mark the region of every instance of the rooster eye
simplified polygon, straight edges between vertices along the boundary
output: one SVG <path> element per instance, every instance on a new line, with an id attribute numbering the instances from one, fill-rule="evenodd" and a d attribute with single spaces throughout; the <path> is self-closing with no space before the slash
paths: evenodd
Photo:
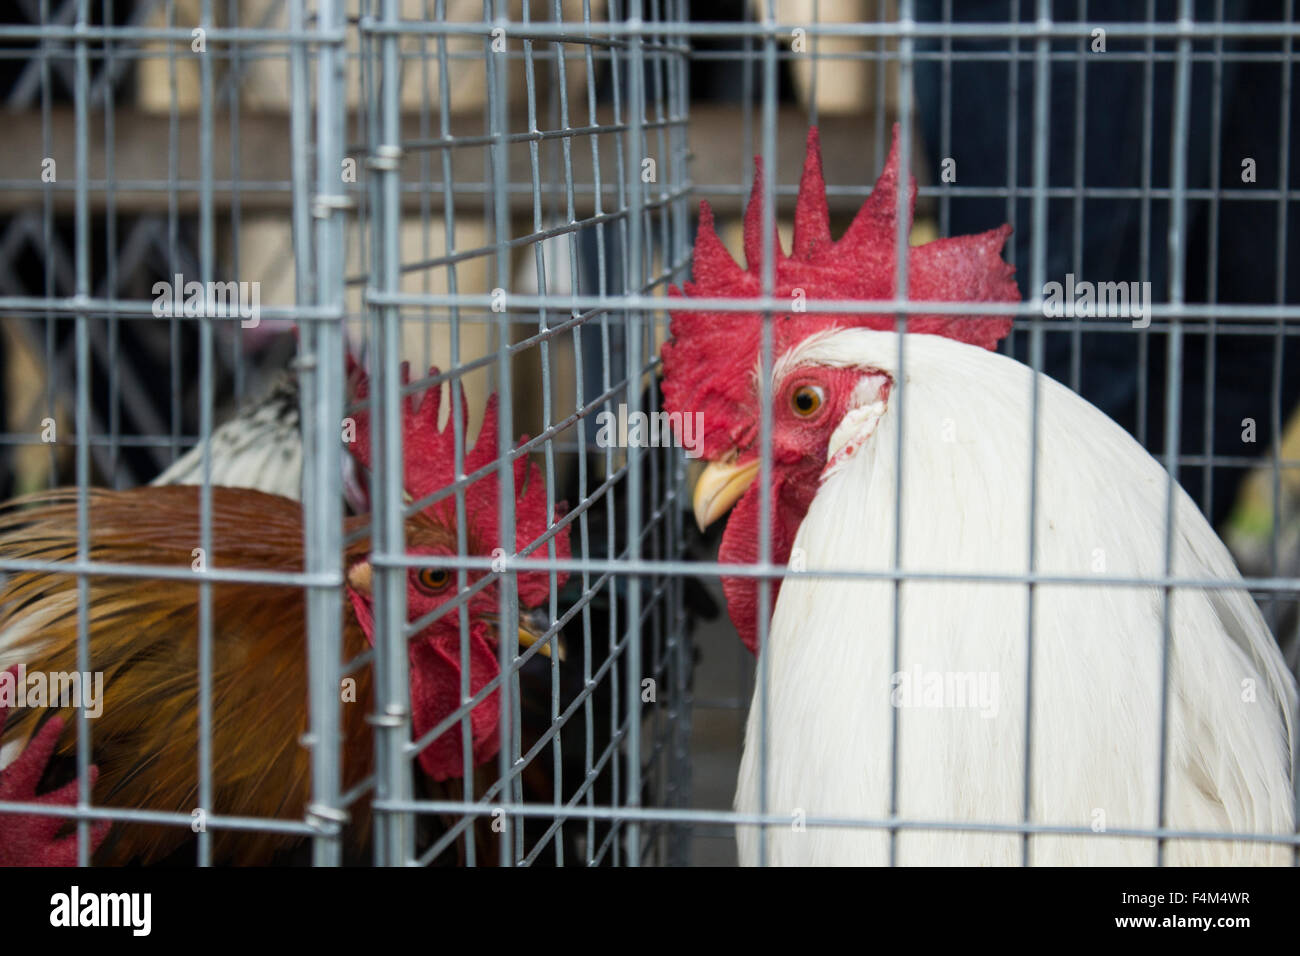
<path id="1" fill-rule="evenodd" d="M 824 402 L 824 394 L 821 388 L 813 385 L 805 385 L 795 390 L 791 398 L 791 405 L 795 414 L 804 417 L 810 417 L 818 411 Z"/>
<path id="2" fill-rule="evenodd" d="M 446 587 L 450 580 L 449 572 L 444 569 L 434 569 L 427 568 L 419 570 L 418 581 L 421 588 L 426 591 L 432 593 L 440 591 Z"/>

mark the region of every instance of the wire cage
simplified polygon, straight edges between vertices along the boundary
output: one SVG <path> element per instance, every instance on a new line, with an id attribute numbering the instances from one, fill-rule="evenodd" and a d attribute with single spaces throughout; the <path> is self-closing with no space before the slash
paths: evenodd
<path id="1" fill-rule="evenodd" d="M 20 162 L 47 175 L 10 178 L 5 316 L 12 354 L 37 360 L 42 391 L 13 408 L 6 441 L 10 493 L 61 482 L 131 488 L 154 477 L 219 486 L 228 448 L 212 430 L 244 406 L 273 408 L 288 430 L 258 440 L 283 444 L 272 489 L 303 501 L 301 567 L 255 578 L 304 589 L 311 715 L 301 743 L 312 753 L 310 805 L 275 818 L 238 817 L 212 803 L 213 656 L 223 653 L 211 582 L 242 580 L 239 570 L 221 573 L 208 516 L 196 541 L 213 567 L 193 570 L 204 615 L 198 641 L 199 763 L 193 807 L 210 809 L 195 842 L 198 862 L 223 861 L 220 833 L 265 830 L 310 838 L 318 864 L 349 858 L 339 831 L 363 807 L 372 814 L 375 863 L 685 861 L 681 831 L 613 811 L 684 805 L 689 796 L 689 639 L 679 580 L 658 569 L 628 575 L 624 569 L 681 557 L 683 466 L 671 450 L 598 442 L 598 412 L 655 410 L 653 321 L 646 310 L 626 308 L 622 295 L 657 297 L 686 260 L 686 44 L 653 34 L 654 22 L 684 19 L 674 3 L 648 12 L 631 40 L 616 3 L 205 3 L 38 4 L 4 29 L 10 60 L 9 106 L 27 123 Z M 475 604 L 489 600 L 501 633 L 514 633 L 522 615 L 541 621 L 529 651 L 501 642 L 498 674 L 484 682 L 467 666 L 458 707 L 413 735 L 406 645 L 419 630 L 457 618 L 467 662 Z M 455 575 L 460 598 L 406 626 L 407 519 L 426 509 L 460 521 L 441 572 Z M 418 496 L 403 484 L 403 404 L 447 385 L 438 450 L 447 482 Z M 376 634 L 373 649 L 346 657 L 339 629 L 344 550 L 370 535 Z M 374 769 L 345 791 L 339 731 L 346 681 L 374 668 Z M 482 734 L 474 710 L 496 712 L 500 742 L 491 761 L 468 745 L 449 785 L 420 789 L 418 756 L 434 739 Z M 346 461 L 359 416 L 374 422 L 363 501 L 372 517 L 364 529 L 344 528 Z M 257 300 L 204 301 L 187 314 L 181 302 L 188 281 L 246 284 Z M 192 812 L 114 806 L 110 819 L 192 829 Z M 544 562 L 542 599 L 521 609 L 513 560 Z M 369 397 L 360 400 L 346 372 L 344 353 L 369 372 Z M 507 549 L 481 550 L 479 537 L 497 522 Z M 95 724 L 81 721 L 81 771 L 88 767 Z M 96 819 L 84 782 L 78 819 Z M 67 428 L 42 444 L 39 421 Z M 88 860 L 89 824 L 81 824 L 80 861 Z M 158 281 L 179 295 L 159 308 Z M 86 661 L 94 660 L 96 634 L 84 634 Z M 499 483 L 499 508 L 478 492 Z M 289 386 L 268 374 L 292 365 Z M 154 568 L 119 569 L 147 580 Z"/>
<path id="2" fill-rule="evenodd" d="M 1057 379 L 1116 419 L 1182 483 L 1231 548 L 1293 672 L 1300 668 L 1291 413 L 1300 400 L 1295 364 L 1294 5 L 1208 0 L 1119 4 L 1093 0 L 857 0 L 696 5 L 671 0 L 22 0 L 0 27 L 0 85 L 15 130 L 0 147 L 0 357 L 6 370 L 1 497 L 61 486 L 75 487 L 75 553 L 58 565 L 0 555 L 0 574 L 51 573 L 73 590 L 77 673 L 97 667 L 96 582 L 111 577 L 186 591 L 194 607 L 190 800 L 185 806 L 125 805 L 91 786 L 98 722 L 79 709 L 60 781 L 76 781 L 65 804 L 0 800 L 0 815 L 55 814 L 75 822 L 76 862 L 98 861 L 96 825 L 179 834 L 161 860 L 403 865 L 675 865 L 734 862 L 736 825 L 767 832 L 792 825 L 787 810 L 731 811 L 747 709 L 766 708 L 768 671 L 734 640 L 719 587 L 728 574 L 755 578 L 763 609 L 791 570 L 766 534 L 749 568 L 720 563 L 690 517 L 693 463 L 665 424 L 660 348 L 669 335 L 668 290 L 689 281 L 699 199 L 710 199 L 731 249 L 761 156 L 763 262 L 792 214 L 808 125 L 821 129 L 829 211 L 837 235 L 870 193 L 897 123 L 901 164 L 920 179 L 915 226 L 899 215 L 895 255 L 905 282 L 909 243 L 1012 224 L 1007 249 L 1025 302 L 964 304 L 974 314 L 1015 319 L 1000 350 Z M 302 726 L 249 728 L 305 753 L 305 802 L 232 800 L 220 781 L 223 677 L 232 622 L 277 588 L 300 595 Z M 198 484 L 196 511 L 176 561 L 114 558 L 93 548 L 92 488 L 133 489 L 152 482 Z M 280 565 L 253 570 L 223 560 L 216 491 L 233 483 L 301 501 L 299 528 Z M 1144 323 L 1045 312 L 1049 283 L 1070 275 L 1151 288 Z M 454 635 L 437 663 L 452 704 L 422 711 L 416 648 L 438 626 Z M 880 819 L 800 818 L 801 828 L 872 828 L 895 838 L 926 823 L 892 812 Z M 899 299 L 823 303 L 829 311 L 911 318 L 934 307 Z M 762 295 L 706 308 L 778 315 L 791 308 L 761 268 Z M 1016 837 L 1055 831 L 1027 805 L 1020 819 L 975 824 Z M 228 470 L 241 441 L 222 428 L 252 422 L 253 471 Z M 772 482 L 771 411 L 763 411 L 759 488 Z M 357 728 L 373 742 L 371 760 L 358 770 L 346 735 Z M 1149 825 L 1154 863 L 1175 836 L 1160 816 Z M 445 530 L 438 549 L 416 547 L 427 513 Z M 453 596 L 429 609 L 414 588 L 435 584 Z M 441 395 L 423 434 L 406 418 Z M 896 558 L 884 575 L 899 588 L 915 575 Z M 1033 568 L 987 581 L 1040 586 Z M 435 447 L 437 482 L 411 472 Z M 1142 582 L 1170 592 L 1194 585 L 1167 576 Z M 779 359 L 766 332 L 756 372 Z M 364 600 L 356 602 L 358 555 L 365 555 Z M 222 589 L 249 588 L 234 614 Z M 369 641 L 355 642 L 361 614 L 372 615 Z M 22 662 L 0 639 L 0 667 Z M 1257 838 L 1300 847 L 1294 833 Z"/>

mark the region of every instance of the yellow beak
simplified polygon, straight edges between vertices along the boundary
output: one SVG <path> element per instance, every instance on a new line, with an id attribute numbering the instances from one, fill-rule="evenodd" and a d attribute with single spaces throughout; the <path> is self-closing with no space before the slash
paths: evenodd
<path id="1" fill-rule="evenodd" d="M 696 483 L 693 498 L 693 508 L 698 527 L 702 531 L 726 513 L 744 493 L 758 476 L 760 465 L 758 459 L 742 465 L 716 462 L 708 464 Z"/>
<path id="2" fill-rule="evenodd" d="M 521 611 L 519 618 L 518 641 L 521 647 L 526 649 L 541 640 L 549 627 L 549 617 L 539 609 L 531 611 Z M 558 649 L 558 658 L 562 663 L 566 657 L 564 646 L 558 634 L 553 639 L 554 644 Z M 537 653 L 548 658 L 552 656 L 552 641 L 549 641 L 541 647 Z"/>
<path id="3" fill-rule="evenodd" d="M 347 571 L 347 580 L 349 584 L 355 591 L 367 595 L 372 594 L 372 580 L 373 574 L 371 564 L 367 561 L 361 561 Z"/>

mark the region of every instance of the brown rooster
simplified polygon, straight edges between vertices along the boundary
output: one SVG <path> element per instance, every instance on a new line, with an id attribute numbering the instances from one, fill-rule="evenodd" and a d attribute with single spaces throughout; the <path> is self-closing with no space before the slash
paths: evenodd
<path id="1" fill-rule="evenodd" d="M 192 814 L 198 801 L 198 583 L 93 574 L 89 579 L 90 668 L 103 674 L 102 715 L 91 722 L 95 804 Z M 212 771 L 212 814 L 300 819 L 310 797 L 310 754 L 299 743 L 309 723 L 303 588 L 276 584 L 213 582 Z M 199 539 L 200 489 L 189 485 L 89 492 L 89 559 L 96 563 L 190 567 Z M 0 588 L 0 667 L 21 662 L 28 673 L 77 671 L 77 597 L 75 576 L 49 572 L 18 572 Z M 213 487 L 211 567 L 224 570 L 293 572 L 302 570 L 303 515 L 299 502 L 251 490 Z M 437 618 L 409 643 L 413 735 L 418 738 L 455 712 L 461 698 L 459 614 L 453 611 Z M 25 497 L 0 507 L 0 560 L 75 561 L 77 548 L 76 491 L 64 489 Z M 408 573 L 408 619 L 419 620 L 456 595 L 455 576 L 436 559 L 456 555 L 455 499 L 449 497 L 407 520 L 407 552 L 432 559 Z M 423 497 L 453 480 L 452 423 L 438 431 L 439 390 L 434 388 L 418 405 L 409 396 L 404 412 L 407 493 Z M 342 602 L 344 658 L 354 658 L 374 641 L 368 538 L 362 537 L 345 551 L 346 599 Z M 166 858 L 192 835 L 187 827 L 118 823 L 94 856 L 97 863 L 154 862 Z M 371 681 L 369 668 L 357 672 L 355 701 L 343 704 L 343 786 L 348 790 L 372 770 Z M 472 695 L 497 676 L 497 586 L 493 581 L 468 600 Z M 497 546 L 498 485 L 492 473 L 465 490 L 469 553 L 489 556 Z M 545 484 L 523 456 L 515 462 L 518 548 L 532 542 L 548 525 Z M 212 839 L 215 862 L 268 863 L 297 838 L 279 834 L 218 830 Z M 455 723 L 419 754 L 419 766 L 435 782 L 453 781 L 464 772 L 460 723 Z M 474 765 L 497 755 L 499 703 L 495 689 L 470 713 Z M 496 403 L 490 402 L 477 444 L 465 454 L 468 473 L 496 459 Z M 26 740 L 56 707 L 28 707 L 10 720 L 0 744 Z M 550 591 L 544 574 L 519 574 L 520 605 L 538 605 Z M 368 816 L 358 803 L 347 837 L 354 851 L 368 836 Z M 352 451 L 364 466 L 369 456 L 368 417 L 361 414 Z M 55 752 L 76 753 L 70 711 Z M 346 520 L 348 538 L 369 524 L 364 516 Z M 557 552 L 568 557 L 567 535 L 556 535 Z M 520 630 L 521 641 L 530 644 L 536 635 Z M 469 572 L 471 587 L 484 574 Z"/>

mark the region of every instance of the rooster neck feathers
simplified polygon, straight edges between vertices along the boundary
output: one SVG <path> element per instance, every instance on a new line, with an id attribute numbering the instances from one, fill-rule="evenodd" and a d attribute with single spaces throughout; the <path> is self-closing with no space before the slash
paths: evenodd
<path id="1" fill-rule="evenodd" d="M 1024 584 L 946 580 L 830 579 L 809 574 L 787 577 L 776 605 L 767 647 L 768 812 L 880 819 L 890 814 L 891 721 L 898 713 L 898 816 L 913 820 L 1032 822 L 1091 828 L 1099 819 L 1108 830 L 1157 826 L 1163 595 L 1159 588 L 1041 584 L 1035 591 L 1031 805 L 1023 807 L 1027 593 Z M 910 339 L 899 376 L 897 335 L 855 328 L 811 340 L 789 357 L 792 363 L 880 372 L 905 383 L 902 473 L 897 472 L 898 414 L 889 400 L 869 440 L 823 481 L 793 543 L 806 555 L 806 569 L 887 571 L 894 566 L 895 493 L 902 495 L 901 568 L 911 572 L 1022 576 L 1028 569 L 1030 425 L 1026 407 L 1033 371 L 1008 358 L 934 336 Z M 1172 593 L 1166 825 L 1177 830 L 1292 833 L 1290 762 L 1296 690 L 1255 604 L 1244 590 L 1182 588 Z M 1164 522 L 1168 475 L 1125 431 L 1071 391 L 1041 376 L 1034 565 L 1041 574 L 1157 579 L 1165 573 Z M 771 828 L 769 860 L 780 863 L 882 863 L 888 861 L 888 831 Z M 898 834 L 900 863 L 1019 864 L 1022 840 L 1015 834 L 914 830 Z M 1192 501 L 1176 486 L 1173 574 L 1194 579 L 1238 580 L 1230 557 Z M 1042 864 L 1153 864 L 1155 840 L 1040 835 L 1031 840 L 1031 862 Z M 1174 840 L 1167 845 L 1168 862 L 1205 864 L 1289 862 L 1289 849 L 1262 843 Z M 744 813 L 758 810 L 758 703 L 751 709 L 736 805 Z M 992 689 L 990 699 L 909 699 L 905 691 L 938 681 Z M 757 862 L 753 828 L 739 828 L 742 862 Z M 895 593 L 901 600 L 898 670 L 892 654 Z"/>

